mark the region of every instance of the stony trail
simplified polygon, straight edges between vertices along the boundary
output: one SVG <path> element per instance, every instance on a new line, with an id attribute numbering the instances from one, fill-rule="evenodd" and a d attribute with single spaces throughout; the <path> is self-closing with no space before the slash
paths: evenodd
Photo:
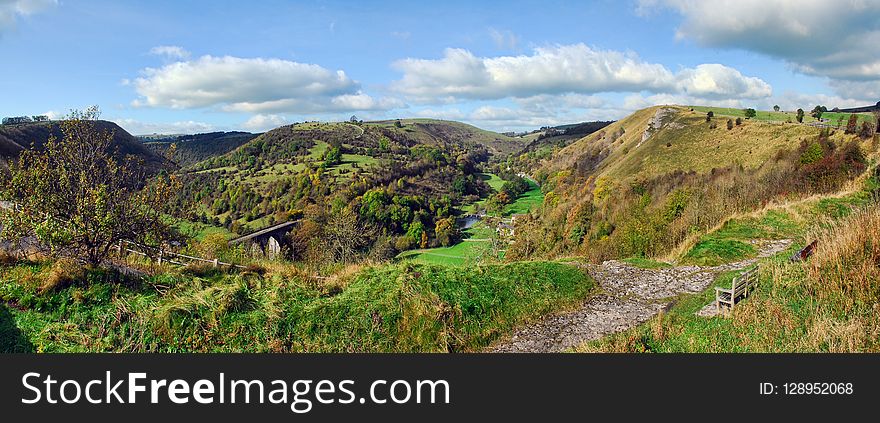
<path id="1" fill-rule="evenodd" d="M 699 293 L 709 287 L 720 272 L 747 268 L 762 258 L 772 256 L 788 248 L 792 240 L 777 240 L 758 243 L 759 253 L 757 258 L 711 267 L 691 266 L 681 266 L 659 269 L 643 269 L 618 261 L 607 261 L 599 265 L 583 265 L 598 284 L 601 293 L 591 297 L 578 309 L 548 316 L 537 322 L 518 329 L 509 337 L 493 344 L 487 352 L 561 352 L 575 347 L 585 342 L 595 340 L 607 335 L 628 329 L 646 321 L 671 304 L 674 297 L 684 293 Z"/>

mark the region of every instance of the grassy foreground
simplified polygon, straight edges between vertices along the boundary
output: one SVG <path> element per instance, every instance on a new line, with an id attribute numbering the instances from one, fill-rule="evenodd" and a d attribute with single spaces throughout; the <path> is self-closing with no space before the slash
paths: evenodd
<path id="1" fill-rule="evenodd" d="M 0 351 L 73 352 L 77 351 L 194 352 L 222 351 L 317 352 L 383 352 L 388 351 L 445 352 L 478 350 L 515 326 L 583 300 L 596 286 L 586 273 L 575 267 L 555 263 L 535 262 L 456 268 L 408 263 L 356 269 L 327 280 L 310 279 L 294 267 L 277 265 L 265 271 L 232 275 L 201 269 L 167 273 L 134 282 L 105 271 L 70 270 L 60 262 L 17 264 L 0 267 Z"/>

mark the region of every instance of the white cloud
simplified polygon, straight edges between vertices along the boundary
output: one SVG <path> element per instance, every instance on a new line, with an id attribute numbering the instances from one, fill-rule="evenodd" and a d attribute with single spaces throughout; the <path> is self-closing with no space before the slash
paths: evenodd
<path id="1" fill-rule="evenodd" d="M 165 57 L 171 59 L 186 59 L 190 57 L 190 52 L 183 48 L 178 46 L 157 46 L 150 49 L 150 54 Z"/>
<path id="2" fill-rule="evenodd" d="M 880 80 L 880 51 L 876 47 L 880 41 L 880 0 L 829 1 L 825 0 L 722 0 L 704 1 L 682 0 L 641 0 L 636 12 L 642 13 L 661 7 L 673 9 L 684 18 L 676 34 L 677 38 L 691 39 L 704 46 L 744 49 L 783 59 L 805 74 L 848 80 Z"/>
<path id="3" fill-rule="evenodd" d="M 275 114 L 271 114 L 265 115 L 261 113 L 250 118 L 242 124 L 242 127 L 251 131 L 262 132 L 291 123 L 286 117 Z"/>
<path id="4" fill-rule="evenodd" d="M 468 115 L 457 108 L 446 108 L 444 109 L 424 109 L 413 112 L 413 115 L 417 117 L 430 118 L 446 120 L 463 120 Z"/>
<path id="5" fill-rule="evenodd" d="M 4 32 L 14 29 L 19 18 L 24 17 L 47 10 L 58 5 L 58 0 L 0 0 L 0 36 Z"/>
<path id="6" fill-rule="evenodd" d="M 314 64 L 306 64 L 278 59 L 203 56 L 194 60 L 171 63 L 159 68 L 147 68 L 142 71 L 142 76 L 130 82 L 141 97 L 132 103 L 137 107 L 167 107 L 177 109 L 208 108 L 213 107 L 225 111 L 255 113 L 306 113 L 342 112 L 379 109 L 397 104 L 391 100 L 381 99 L 377 100 L 362 92 L 359 84 L 340 70 L 334 72 Z"/>
<path id="7" fill-rule="evenodd" d="M 507 30 L 500 30 L 493 28 L 489 28 L 489 34 L 498 49 L 516 50 L 519 43 L 519 37 L 511 31 Z"/>
<path id="8" fill-rule="evenodd" d="M 392 31 L 390 34 L 391 36 L 400 40 L 406 41 L 410 39 L 412 34 L 408 31 Z"/>
<path id="9" fill-rule="evenodd" d="M 768 97 L 773 93 L 770 85 L 758 78 L 745 76 L 735 69 L 719 64 L 700 64 L 696 68 L 682 70 L 677 76 L 677 83 L 678 91 L 684 94 L 704 98 L 726 98 L 735 97 L 752 99 Z"/>
<path id="10" fill-rule="evenodd" d="M 744 76 L 737 70 L 717 64 L 701 65 L 693 69 L 685 69 L 676 74 L 662 65 L 643 61 L 635 53 L 593 49 L 583 44 L 536 48 L 532 55 L 504 56 L 484 58 L 476 56 L 464 49 L 446 49 L 443 58 L 434 60 L 409 58 L 395 62 L 394 67 L 403 72 L 403 78 L 392 83 L 392 89 L 416 101 L 431 103 L 447 102 L 464 99 L 494 100 L 504 98 L 524 98 L 538 95 L 571 93 L 588 94 L 607 92 L 679 92 L 711 97 L 725 96 L 743 98 L 756 98 L 770 95 L 770 85 L 757 78 Z"/>
<path id="11" fill-rule="evenodd" d="M 107 119 L 116 123 L 130 133 L 134 135 L 159 134 L 190 134 L 211 132 L 217 130 L 217 127 L 211 124 L 191 120 L 187 121 L 181 121 L 168 123 L 144 122 L 135 119 L 127 118 L 119 118 L 115 119 Z"/>
<path id="12" fill-rule="evenodd" d="M 859 81 L 833 80 L 830 83 L 831 87 L 842 97 L 853 99 L 859 99 L 862 106 L 871 104 L 880 99 L 880 80 L 870 81 Z"/>
<path id="13" fill-rule="evenodd" d="M 700 105 L 735 108 L 758 107 L 754 101 L 738 99 L 725 99 L 721 98 L 711 99 L 700 98 L 692 96 L 680 94 L 666 94 L 662 93 L 645 96 L 640 94 L 634 94 L 626 97 L 623 102 L 622 108 L 630 112 L 641 109 L 657 105 Z"/>
<path id="14" fill-rule="evenodd" d="M 819 105 L 826 106 L 829 110 L 836 107 L 841 108 L 858 107 L 867 105 L 863 101 L 837 96 L 833 96 L 822 94 L 804 94 L 791 91 L 787 91 L 779 97 L 775 99 L 777 104 L 784 110 L 795 110 L 798 108 L 802 108 L 806 110 L 811 110 L 814 106 Z"/>

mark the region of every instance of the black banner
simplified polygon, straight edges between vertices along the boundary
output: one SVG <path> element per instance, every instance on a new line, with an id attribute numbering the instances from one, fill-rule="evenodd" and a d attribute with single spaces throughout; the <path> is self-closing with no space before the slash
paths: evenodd
<path id="1" fill-rule="evenodd" d="M 880 394 L 880 355 L 776 355 L 754 354 L 696 355 L 606 355 L 566 354 L 544 355 L 401 355 L 397 354 L 335 355 L 1 355 L 0 364 L 0 408 L 3 416 L 30 421 L 83 421 L 156 420 L 185 421 L 232 420 L 335 421 L 352 418 L 361 421 L 538 421 L 614 419 L 711 420 L 733 418 L 761 421 L 772 416 L 790 418 L 802 416 L 814 421 L 823 415 L 845 422 L 850 417 L 874 415 Z M 130 399 L 129 385 L 137 385 Z"/>

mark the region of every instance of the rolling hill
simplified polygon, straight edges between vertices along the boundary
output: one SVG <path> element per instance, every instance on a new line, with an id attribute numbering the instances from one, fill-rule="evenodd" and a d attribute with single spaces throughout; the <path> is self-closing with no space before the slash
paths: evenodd
<path id="1" fill-rule="evenodd" d="M 51 136 L 61 137 L 61 131 L 58 122 L 41 122 L 24 124 L 0 126 L 0 163 L 5 167 L 7 161 L 16 157 L 21 150 L 34 146 L 39 149 L 46 143 Z M 162 169 L 170 169 L 176 167 L 171 162 L 145 146 L 137 139 L 115 123 L 107 121 L 97 121 L 97 129 L 101 131 L 109 131 L 113 133 L 113 144 L 118 150 L 121 155 L 132 155 L 144 160 L 145 166 L 153 172 L 157 172 Z"/>
<path id="2" fill-rule="evenodd" d="M 238 232 L 249 232 L 276 222 L 300 216 L 321 226 L 343 207 L 358 212 L 359 223 L 385 236 L 383 242 L 392 246 L 387 254 L 415 247 L 433 246 L 455 236 L 454 216 L 461 213 L 461 207 L 485 197 L 493 191 L 482 174 L 492 157 L 501 158 L 523 146 L 523 141 L 460 123 L 434 120 L 417 119 L 373 122 L 308 122 L 283 126 L 264 133 L 228 152 L 188 166 L 181 172 L 185 187 L 177 201 L 193 209 L 191 218 Z"/>
<path id="3" fill-rule="evenodd" d="M 535 164 L 521 157 L 513 160 L 524 171 L 530 171 L 541 184 L 547 199 L 533 231 L 518 231 L 518 238 L 533 237 L 534 243 L 516 241 L 516 245 L 541 245 L 529 251 L 509 251 L 510 257 L 521 258 L 537 255 L 582 254 L 595 259 L 663 255 L 671 253 L 697 233 L 710 229 L 734 213 L 750 211 L 770 201 L 832 192 L 860 173 L 867 165 L 865 156 L 876 149 L 876 143 L 840 131 L 793 123 L 743 119 L 738 126 L 732 119 L 728 130 L 728 116 L 717 116 L 708 122 L 704 113 L 685 106 L 656 106 L 639 111 L 592 134 L 572 142 Z"/>
<path id="4" fill-rule="evenodd" d="M 160 155 L 165 156 L 171 146 L 175 145 L 176 149 L 170 159 L 182 168 L 213 157 L 225 154 L 259 136 L 251 133 L 234 131 L 232 132 L 217 132 L 188 135 L 172 135 L 164 137 L 138 137 L 146 146 Z"/>

